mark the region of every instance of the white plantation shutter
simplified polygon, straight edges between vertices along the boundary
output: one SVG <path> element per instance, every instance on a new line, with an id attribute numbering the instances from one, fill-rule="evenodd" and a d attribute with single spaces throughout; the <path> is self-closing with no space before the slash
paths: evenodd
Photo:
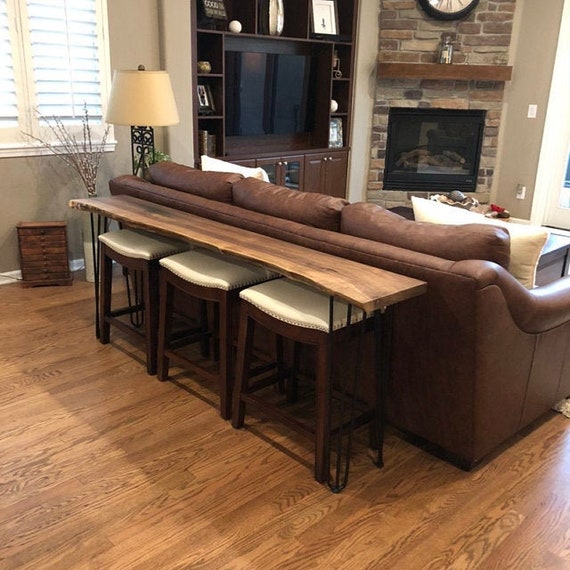
<path id="1" fill-rule="evenodd" d="M 36 106 L 41 115 L 48 116 L 56 115 L 65 120 L 83 116 L 83 103 L 87 104 L 90 118 L 101 119 L 102 115 L 99 74 L 98 27 L 94 0 L 28 0 L 27 4 L 34 87 L 36 100 Z"/>
<path id="2" fill-rule="evenodd" d="M 10 31 L 6 0 L 0 0 L 0 88 L 1 92 L 0 107 L 0 127 L 16 127 L 18 124 L 18 105 L 16 91 Z"/>
<path id="3" fill-rule="evenodd" d="M 5 148 L 9 139 L 14 139 L 14 126 L 19 134 L 19 146 L 22 146 L 22 131 L 46 137 L 46 127 L 38 123 L 38 114 L 46 117 L 59 116 L 64 124 L 80 126 L 85 104 L 88 111 L 90 124 L 96 132 L 103 129 L 104 101 L 110 76 L 107 47 L 105 42 L 106 14 L 105 0 L 0 0 L 0 96 L 0 140 Z"/>

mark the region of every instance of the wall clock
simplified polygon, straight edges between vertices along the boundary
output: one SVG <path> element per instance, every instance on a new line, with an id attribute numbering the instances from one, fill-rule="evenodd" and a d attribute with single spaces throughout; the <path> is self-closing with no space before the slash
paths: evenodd
<path id="1" fill-rule="evenodd" d="M 438 19 L 447 20 L 459 19 L 468 15 L 477 5 L 480 0 L 417 0 L 422 8 L 428 15 Z"/>

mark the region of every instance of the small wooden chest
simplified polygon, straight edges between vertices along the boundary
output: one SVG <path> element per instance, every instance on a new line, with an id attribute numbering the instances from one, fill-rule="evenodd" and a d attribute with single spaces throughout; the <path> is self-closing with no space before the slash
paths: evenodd
<path id="1" fill-rule="evenodd" d="M 21 222 L 16 225 L 17 229 L 21 262 L 22 286 L 27 287 L 46 285 L 72 285 L 72 275 L 69 267 L 66 222 L 59 221 L 51 222 Z"/>

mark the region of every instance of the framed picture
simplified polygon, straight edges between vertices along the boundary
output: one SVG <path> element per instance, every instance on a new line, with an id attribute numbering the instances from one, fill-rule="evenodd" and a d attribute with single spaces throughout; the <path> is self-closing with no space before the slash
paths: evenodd
<path id="1" fill-rule="evenodd" d="M 336 0 L 312 0 L 312 30 L 314 35 L 338 35 L 338 17 L 336 7 Z"/>
<path id="2" fill-rule="evenodd" d="M 203 115 L 210 115 L 215 113 L 215 108 L 210 87 L 208 84 L 198 84 L 197 86 L 198 110 L 198 114 Z"/>
<path id="3" fill-rule="evenodd" d="M 224 0 L 199 0 L 199 4 L 200 12 L 204 17 L 209 18 L 225 20 L 227 19 L 227 14 L 224 2 Z"/>
<path id="4" fill-rule="evenodd" d="M 329 148 L 336 148 L 343 147 L 343 126 L 341 118 L 333 118 L 330 120 L 329 135 Z"/>

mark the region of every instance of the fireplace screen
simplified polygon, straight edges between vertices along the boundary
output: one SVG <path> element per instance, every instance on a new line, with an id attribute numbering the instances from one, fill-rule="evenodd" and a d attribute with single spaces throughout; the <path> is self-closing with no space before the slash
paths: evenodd
<path id="1" fill-rule="evenodd" d="M 486 111 L 429 109 L 393 108 L 389 111 L 389 117 L 384 185 L 384 190 L 426 190 L 447 192 L 452 190 L 475 191 L 476 187 Z"/>

